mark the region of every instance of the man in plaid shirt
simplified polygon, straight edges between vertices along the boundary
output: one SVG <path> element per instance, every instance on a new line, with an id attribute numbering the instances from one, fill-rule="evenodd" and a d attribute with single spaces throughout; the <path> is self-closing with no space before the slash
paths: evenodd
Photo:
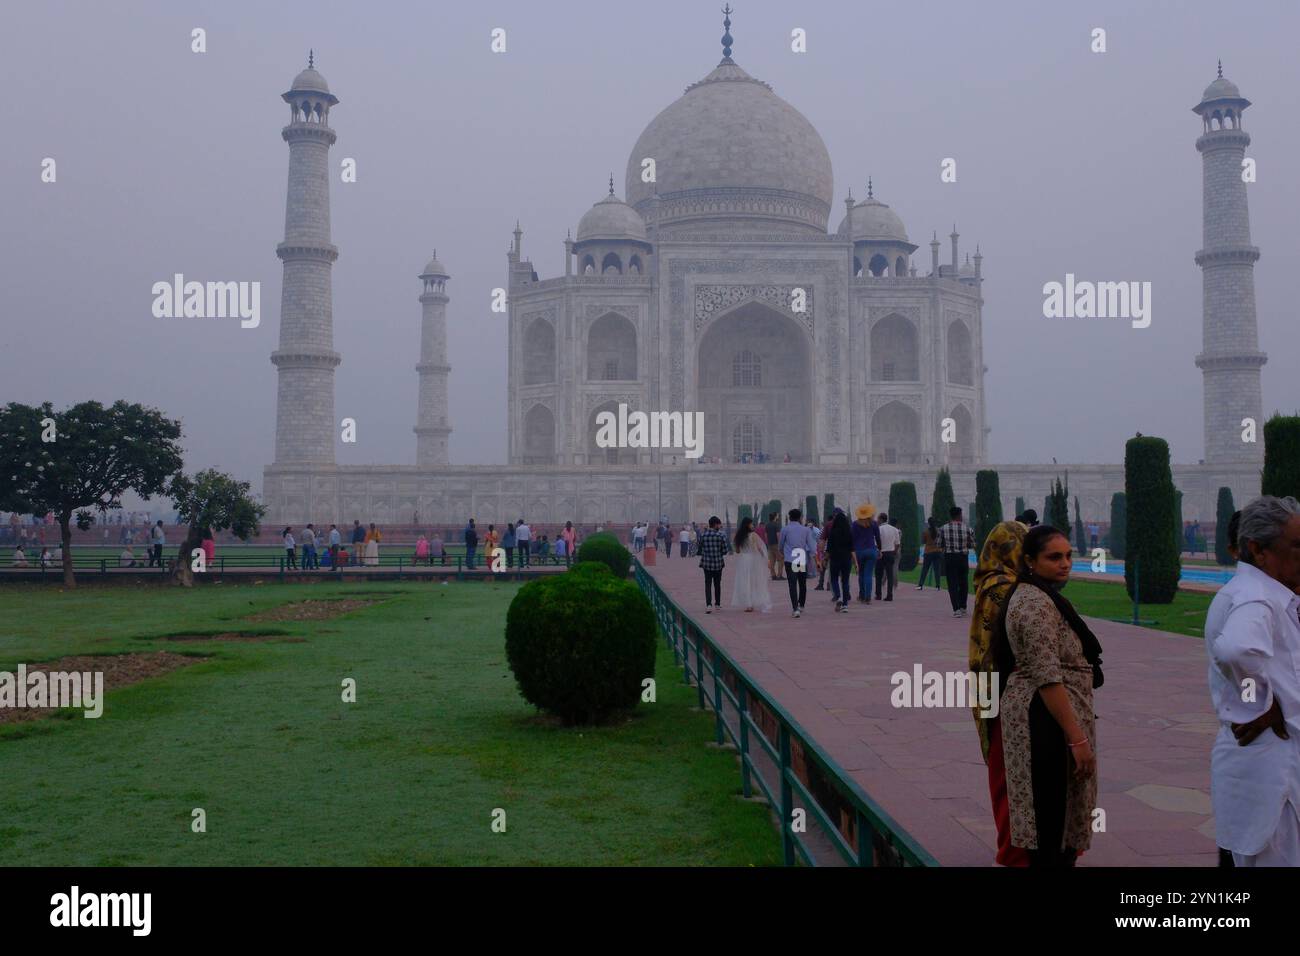
<path id="1" fill-rule="evenodd" d="M 974 532 L 962 521 L 962 508 L 953 506 L 950 510 L 950 521 L 939 529 L 939 542 L 942 548 L 944 568 L 954 618 L 966 615 L 968 588 L 968 551 L 975 549 Z"/>
<path id="2" fill-rule="evenodd" d="M 705 576 L 706 614 L 711 613 L 715 604 L 721 609 L 720 585 L 722 572 L 725 564 L 724 555 L 730 552 L 729 544 L 725 536 L 721 531 L 721 519 L 714 515 L 708 520 L 708 529 L 699 535 L 698 546 L 701 567 Z"/>

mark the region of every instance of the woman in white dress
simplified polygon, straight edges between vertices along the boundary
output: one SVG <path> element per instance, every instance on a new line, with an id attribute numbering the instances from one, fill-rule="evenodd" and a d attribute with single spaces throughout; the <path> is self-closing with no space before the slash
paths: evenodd
<path id="1" fill-rule="evenodd" d="M 746 517 L 742 521 L 733 541 L 737 557 L 735 577 L 730 605 L 752 611 L 756 608 L 763 613 L 771 610 L 772 603 L 768 590 L 769 575 L 767 561 L 767 550 L 759 536 L 753 533 L 753 518 Z"/>
<path id="2" fill-rule="evenodd" d="M 365 537 L 364 558 L 366 566 L 379 566 L 379 543 L 382 538 L 375 524 L 371 523 L 368 531 Z"/>

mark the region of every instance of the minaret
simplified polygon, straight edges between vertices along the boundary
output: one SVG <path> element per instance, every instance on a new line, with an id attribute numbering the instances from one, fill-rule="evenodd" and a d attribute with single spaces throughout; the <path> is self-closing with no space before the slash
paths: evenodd
<path id="1" fill-rule="evenodd" d="M 437 258 L 436 251 L 420 275 L 424 288 L 419 300 L 422 305 L 422 327 L 420 361 L 416 368 L 419 375 L 419 403 L 415 431 L 417 435 L 417 465 L 424 467 L 449 465 L 448 436 L 452 430 L 448 423 L 448 395 L 447 384 L 450 367 L 447 362 L 445 309 L 449 299 L 445 292 L 445 283 L 449 276 Z"/>
<path id="2" fill-rule="evenodd" d="M 328 123 L 330 108 L 338 102 L 309 56 L 309 66 L 295 77 L 290 90 L 281 96 L 291 107 L 291 121 L 281 132 L 290 149 L 284 239 L 277 247 L 277 256 L 284 262 L 279 347 L 270 357 L 278 372 L 278 386 L 275 463 L 335 463 L 334 371 L 342 359 L 333 349 L 331 271 L 339 250 L 330 242 L 329 151 L 337 136 Z"/>
<path id="3" fill-rule="evenodd" d="M 1250 102 L 1240 95 L 1237 87 L 1222 75 L 1221 61 L 1217 78 L 1206 88 L 1201 102 L 1192 110 L 1202 117 L 1204 130 L 1195 144 L 1203 159 L 1203 248 L 1194 256 L 1203 273 L 1203 349 L 1195 361 L 1203 373 L 1205 463 L 1263 462 L 1261 368 L 1268 358 L 1258 347 L 1253 271 L 1260 250 L 1251 244 L 1246 183 L 1243 179 L 1243 159 L 1251 137 L 1241 129 L 1241 115 Z M 1260 437 L 1254 442 L 1242 442 L 1243 419 L 1253 418 Z"/>

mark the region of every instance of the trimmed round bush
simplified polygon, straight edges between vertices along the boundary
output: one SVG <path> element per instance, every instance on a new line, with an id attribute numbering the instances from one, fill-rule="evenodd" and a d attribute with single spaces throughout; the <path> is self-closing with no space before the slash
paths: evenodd
<path id="1" fill-rule="evenodd" d="M 609 575 L 612 573 L 609 566 L 599 561 L 590 560 L 586 561 L 580 561 L 570 566 L 567 573 L 575 573 Z"/>
<path id="2" fill-rule="evenodd" d="M 632 560 L 630 553 L 614 535 L 602 532 L 592 535 L 584 540 L 578 548 L 577 562 L 599 562 L 604 564 L 619 578 L 627 578 Z"/>
<path id="3" fill-rule="evenodd" d="M 532 704 L 561 718 L 567 724 L 599 723 L 635 707 L 641 696 L 643 679 L 654 676 L 657 625 L 649 602 L 635 583 L 617 578 L 602 569 L 548 576 L 528 583 L 518 591 L 507 612 L 506 655 L 522 696 Z"/>

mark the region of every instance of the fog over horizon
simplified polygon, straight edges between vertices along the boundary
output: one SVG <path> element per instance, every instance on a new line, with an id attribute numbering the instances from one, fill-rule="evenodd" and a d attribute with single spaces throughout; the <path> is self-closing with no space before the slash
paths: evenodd
<path id="1" fill-rule="evenodd" d="M 613 181 L 622 198 L 628 154 L 645 125 L 721 59 L 721 3 L 599 4 L 321 3 L 11 3 L 0 14 L 3 215 L 0 402 L 142 401 L 184 421 L 187 470 L 216 466 L 261 488 L 262 468 L 274 458 L 277 348 L 288 148 L 279 135 L 289 112 L 280 98 L 312 51 L 339 104 L 330 111 L 332 240 L 341 252 L 333 270 L 336 417 L 356 419 L 358 443 L 335 446 L 339 464 L 414 464 L 421 268 L 435 251 L 447 268 L 450 449 L 453 464 L 505 463 L 507 316 L 489 310 L 492 289 L 506 286 L 506 255 L 516 220 L 539 278 L 563 275 L 563 238 Z M 836 183 L 829 229 L 839 226 L 847 192 L 864 199 L 868 180 L 907 225 L 918 275 L 930 272 L 930 236 L 937 230 L 945 263 L 954 222 L 964 255 L 982 250 L 989 464 L 1122 462 L 1125 440 L 1138 431 L 1168 439 L 1176 464 L 1202 458 L 1201 272 L 1193 260 L 1202 236 L 1200 119 L 1192 112 L 1217 65 L 1253 104 L 1243 116 L 1259 178 L 1248 187 L 1253 242 L 1262 252 L 1254 273 L 1265 415 L 1300 410 L 1300 339 L 1288 277 L 1300 207 L 1294 160 L 1300 153 L 1299 4 L 1283 2 L 1207 3 L 932 3 L 921 7 L 735 0 L 733 59 L 806 116 L 828 145 Z M 241 329 L 238 319 L 155 319 L 151 286 L 178 273 L 188 280 L 261 282 L 261 326 Z M 1127 319 L 1044 319 L 1043 285 L 1071 275 L 1086 280 L 1151 282 L 1151 327 L 1135 330 Z M 357 183 L 339 182 L 339 162 L 356 159 Z M 507 30 L 508 53 L 490 52 L 491 30 Z M 790 52 L 792 29 L 807 30 L 808 53 Z M 944 157 L 957 159 L 957 183 L 939 181 Z M 206 29 L 207 53 L 190 52 L 192 28 Z M 41 183 L 42 158 L 57 160 L 57 183 Z M 1107 30 L 1107 53 L 1089 51 L 1093 28 Z"/>

